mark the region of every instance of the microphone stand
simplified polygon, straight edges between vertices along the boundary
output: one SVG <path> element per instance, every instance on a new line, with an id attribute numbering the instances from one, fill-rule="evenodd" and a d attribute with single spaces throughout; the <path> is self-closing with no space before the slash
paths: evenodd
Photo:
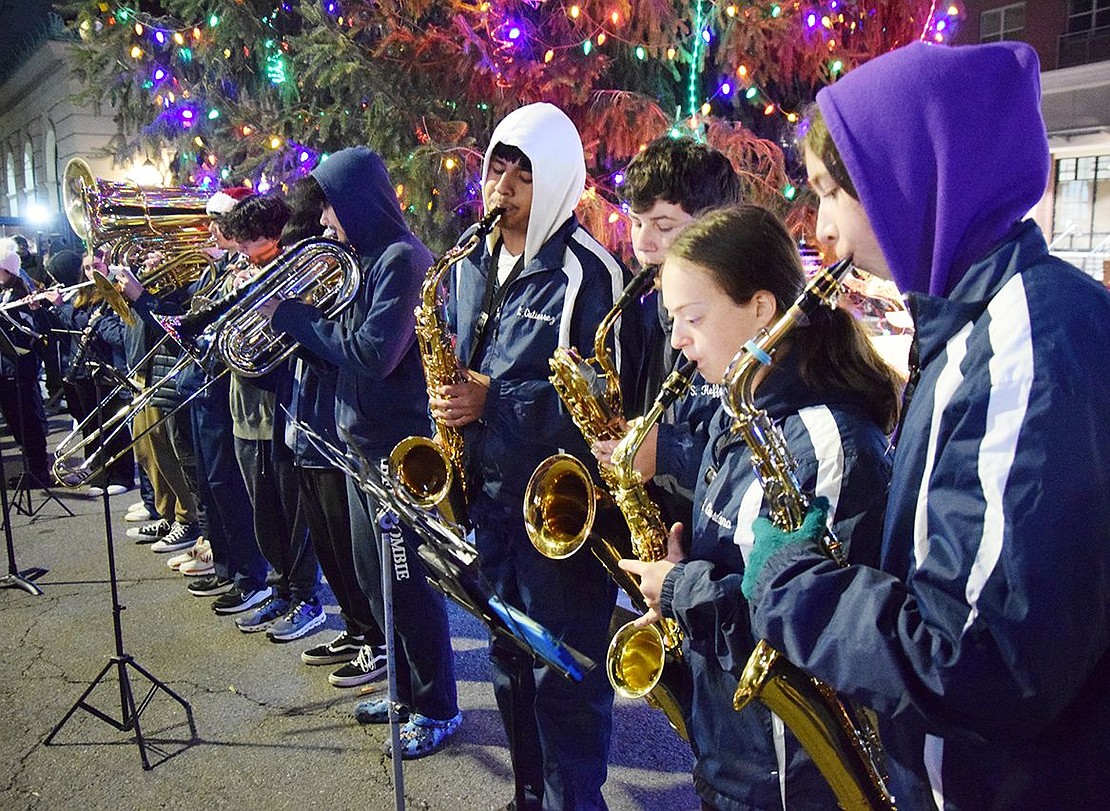
<path id="1" fill-rule="evenodd" d="M 112 607 L 115 653 L 44 740 L 44 745 L 51 745 L 56 735 L 79 709 L 83 709 L 121 732 L 134 731 L 134 739 L 139 749 L 143 770 L 152 768 L 147 752 L 148 747 L 141 729 L 140 717 L 159 689 L 165 693 L 185 710 L 191 734 L 191 741 L 197 740 L 197 729 L 190 704 L 167 685 L 141 666 L 125 650 L 122 633 L 121 615 L 126 606 L 120 604 L 108 489 L 106 480 L 102 498 L 104 527 Z M 119 684 L 120 716 L 119 720 L 86 701 L 90 695 L 113 668 L 117 672 Z M 150 688 L 141 702 L 136 702 L 128 669 L 133 669 L 150 683 Z M 101 387 L 95 369 L 93 371 L 99 401 Z M 103 433 L 103 415 L 98 409 L 98 429 Z M 75 373 L 77 365 L 71 364 L 71 371 L 67 375 Z M 90 338 L 82 343 L 92 343 Z"/>

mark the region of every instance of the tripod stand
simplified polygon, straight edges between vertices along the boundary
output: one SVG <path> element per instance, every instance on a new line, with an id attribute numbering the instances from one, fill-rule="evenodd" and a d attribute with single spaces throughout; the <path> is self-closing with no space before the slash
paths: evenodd
<path id="1" fill-rule="evenodd" d="M 8 558 L 9 569 L 8 574 L 0 577 L 0 588 L 19 588 L 33 595 L 42 595 L 42 590 L 32 581 L 48 571 L 37 567 L 21 573 L 16 562 L 7 489 L 6 474 L 2 450 L 0 450 L 0 507 L 2 511 L 3 524 Z"/>
<path id="2" fill-rule="evenodd" d="M 148 746 L 140 726 L 140 717 L 159 689 L 183 707 L 187 717 L 192 740 L 196 739 L 197 731 L 190 704 L 139 664 L 124 649 L 121 620 L 121 614 L 125 607 L 120 604 L 111 519 L 109 492 L 106 487 L 102 496 L 104 527 L 112 604 L 115 652 L 108 662 L 44 740 L 44 745 L 50 745 L 57 734 L 78 709 L 83 709 L 118 730 L 124 732 L 133 730 L 144 770 L 152 769 L 147 753 Z M 86 701 L 97 686 L 114 667 L 118 675 L 120 704 L 120 716 L 119 720 Z M 129 669 L 133 670 L 150 682 L 150 688 L 141 702 L 136 703 Z"/>

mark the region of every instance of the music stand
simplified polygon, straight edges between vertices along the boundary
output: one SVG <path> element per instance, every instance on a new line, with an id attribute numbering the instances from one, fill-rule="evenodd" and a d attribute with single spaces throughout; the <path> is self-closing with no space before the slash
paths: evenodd
<path id="1" fill-rule="evenodd" d="M 0 330 L 0 354 L 12 362 L 16 367 L 15 386 L 20 407 L 16 410 L 19 423 L 19 435 L 21 439 L 18 443 L 21 455 L 22 471 L 14 487 L 15 495 L 10 505 L 19 513 L 30 516 L 33 521 L 48 501 L 53 500 L 71 517 L 75 514 L 54 494 L 48 488 L 45 482 L 41 483 L 46 496 L 37 508 L 33 508 L 31 490 L 34 489 L 29 478 L 27 453 L 24 444 L 26 439 L 25 422 L 26 417 L 23 407 L 23 384 L 18 367 L 21 358 L 32 350 L 20 350 L 3 330 Z M 27 506 L 22 506 L 25 497 Z M 9 426 L 15 434 L 14 426 Z M 5 521 L 7 521 L 7 511 L 5 511 Z"/>
<path id="2" fill-rule="evenodd" d="M 447 523 L 438 516 L 414 505 L 406 499 L 403 488 L 395 488 L 390 480 L 361 458 L 337 448 L 311 428 L 289 415 L 289 424 L 306 435 L 319 452 L 335 467 L 350 476 L 359 488 L 395 514 L 418 535 L 422 542 L 417 550 L 431 585 L 487 626 L 492 640 L 511 643 L 506 647 L 525 662 L 539 659 L 570 680 L 580 681 L 597 665 L 592 660 L 559 640 L 544 627 L 501 599 L 478 569 L 478 552 L 463 536 L 459 527 Z M 519 762 L 520 743 L 514 718 L 525 709 L 514 706 L 509 721 L 509 743 L 512 763 Z M 514 798 L 517 809 L 525 808 L 524 788 L 514 770 Z M 400 773 L 397 732 L 393 723 L 393 752 L 395 776 Z M 395 683 L 390 673 L 390 716 L 393 721 L 396 702 Z M 400 781 L 395 777 L 395 800 L 398 809 L 403 808 L 403 795 L 396 792 Z M 392 569 L 387 547 L 383 552 L 383 570 Z M 514 683 L 512 694 L 518 697 L 521 685 Z M 386 597 L 386 618 L 390 618 L 390 608 Z M 388 644 L 391 633 L 383 628 Z"/>
<path id="3" fill-rule="evenodd" d="M 198 735 L 190 704 L 167 685 L 141 666 L 125 651 L 122 633 L 121 615 L 125 607 L 119 603 L 118 580 L 115 559 L 109 495 L 106 481 L 102 497 L 104 530 L 106 544 L 112 607 L 115 653 L 99 673 L 44 740 L 44 745 L 50 745 L 57 734 L 78 709 L 83 709 L 121 732 L 134 731 L 144 771 L 152 768 L 147 753 L 147 746 L 140 724 L 140 717 L 159 689 L 184 708 L 193 741 Z M 113 667 L 118 673 L 121 714 L 120 721 L 85 701 Z M 141 702 L 136 703 L 128 668 L 133 669 L 150 683 L 150 688 Z"/>
<path id="4" fill-rule="evenodd" d="M 6 474 L 3 452 L 0 448 L 0 501 L 9 567 L 8 574 L 0 577 L 0 588 L 19 588 L 33 595 L 40 595 L 44 592 L 33 581 L 49 570 L 37 567 L 20 572 L 16 562 L 13 534 L 11 527 L 10 505 L 8 500 Z"/>

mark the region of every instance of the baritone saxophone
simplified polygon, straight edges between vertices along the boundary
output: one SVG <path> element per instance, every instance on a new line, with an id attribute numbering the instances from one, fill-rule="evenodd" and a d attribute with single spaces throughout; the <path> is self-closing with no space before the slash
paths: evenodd
<path id="1" fill-rule="evenodd" d="M 461 430 L 436 419 L 437 440 L 421 436 L 410 436 L 400 441 L 390 453 L 389 466 L 392 477 L 402 485 L 412 503 L 424 509 L 438 508 L 445 519 L 459 526 L 467 525 L 463 438 Z M 496 225 L 505 209 L 498 206 L 487 213 L 469 238 L 446 252 L 426 273 L 421 290 L 421 300 L 415 311 L 415 329 L 418 348 L 428 389 L 464 382 L 455 353 L 454 336 L 448 331 L 443 312 L 442 282 L 449 269 L 475 250 Z"/>
<path id="2" fill-rule="evenodd" d="M 613 455 L 613 466 L 599 468 L 608 495 L 599 493 L 585 465 L 565 453 L 550 457 L 538 466 L 526 488 L 524 506 L 526 531 L 537 550 L 550 559 L 565 559 L 586 544 L 641 613 L 649 611 L 635 578 L 619 568 L 619 560 L 631 553 L 642 561 L 656 561 L 666 556 L 667 532 L 657 506 L 652 502 L 632 462 L 647 433 L 672 402 L 686 392 L 693 369 L 692 363 L 669 377 L 649 414 L 633 423 L 626 436 L 619 379 L 606 339 L 623 309 L 651 283 L 655 268 L 646 268 L 630 282 L 595 332 L 593 359 L 585 360 L 572 348 L 558 348 L 551 360 L 552 384 L 588 443 L 624 438 Z M 625 698 L 645 698 L 650 705 L 662 710 L 677 733 L 688 741 L 684 709 L 689 707 L 692 687 L 689 671 L 681 651 L 681 634 L 674 620 L 666 619 L 641 629 L 627 623 L 612 638 L 607 656 L 607 672 L 613 688 Z"/>
<path id="3" fill-rule="evenodd" d="M 753 651 L 740 678 L 734 698 L 735 710 L 740 711 L 756 698 L 782 719 L 802 744 L 834 792 L 839 805 L 845 809 L 895 809 L 895 799 L 889 790 L 883 749 L 871 711 L 840 699 L 831 687 L 796 667 L 762 639 Z M 842 279 L 851 271 L 851 258 L 818 272 L 795 302 L 777 322 L 746 344 L 733 359 L 725 376 L 726 408 L 734 420 L 732 430 L 742 436 L 750 450 L 753 468 L 765 491 L 773 524 L 785 530 L 796 530 L 804 519 L 810 500 L 803 494 L 795 474 L 796 463 L 780 429 L 765 411 L 755 406 L 754 387 L 756 372 L 771 364 L 775 351 L 794 328 L 822 305 L 835 306 Z M 828 527 L 821 541 L 822 552 L 840 565 L 846 565 L 844 549 Z"/>

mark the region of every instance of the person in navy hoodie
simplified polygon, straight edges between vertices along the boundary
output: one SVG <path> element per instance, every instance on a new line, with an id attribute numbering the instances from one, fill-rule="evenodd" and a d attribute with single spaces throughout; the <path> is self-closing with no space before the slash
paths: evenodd
<path id="1" fill-rule="evenodd" d="M 482 571 L 503 599 L 525 612 L 560 639 L 598 663 L 603 663 L 616 590 L 602 566 L 587 553 L 556 561 L 541 556 L 528 541 L 523 520 L 523 492 L 534 469 L 546 458 L 562 449 L 592 463 L 588 446 L 551 386 L 549 360 L 558 346 L 572 346 L 589 355 L 597 327 L 627 282 L 625 269 L 579 224 L 574 212 L 583 190 L 586 173 L 580 136 L 567 115 L 551 104 L 538 103 L 511 112 L 495 129 L 483 162 L 483 200 L 486 210 L 505 208 L 498 226 L 477 250 L 456 265 L 448 280 L 448 321 L 458 336 L 456 351 L 465 368 L 466 382 L 438 388 L 430 399 L 434 417 L 463 430 L 472 523 Z M 544 664 L 524 659 L 505 643 L 494 641 L 489 652 L 495 692 L 507 731 L 518 739 L 513 771 L 530 807 L 573 809 L 605 808 L 601 788 L 606 778 L 613 694 L 601 665 L 576 685 Z M 610 337 L 617 368 L 633 368 L 638 359 L 623 358 L 622 331 L 630 328 L 623 317 Z"/>
<path id="2" fill-rule="evenodd" d="M 734 419 L 719 400 L 700 462 L 687 557 L 676 552 L 688 530 L 679 523 L 672 528 L 668 560 L 654 562 L 622 561 L 621 567 L 641 577 L 641 589 L 652 611 L 636 624 L 653 623 L 660 615 L 677 620 L 684 637 L 683 653 L 692 671 L 693 695 L 688 728 L 696 759 L 694 785 L 706 809 L 793 808 L 820 811 L 837 803 L 811 760 L 768 709 L 756 704 L 739 713 L 730 709 L 740 676 L 757 641 L 752 635 L 740 586 L 751 546 L 750 526 L 755 516 L 770 511 L 743 435 L 732 431 Z M 833 528 L 850 559 L 874 563 L 890 466 L 886 456 L 886 433 L 895 423 L 901 380 L 876 354 L 859 324 L 845 310 L 821 308 L 780 345 L 771 367 L 756 379 L 754 406 L 764 410 L 779 428 L 798 467 L 794 473 L 804 493 L 827 497 L 834 506 Z M 793 238 L 779 219 L 762 207 L 746 205 L 706 212 L 686 228 L 669 249 L 661 273 L 662 300 L 673 320 L 671 341 L 710 384 L 723 385 L 728 364 L 744 344 L 775 323 L 802 292 L 806 280 Z"/>
<path id="3" fill-rule="evenodd" d="M 1075 268 L 1049 255 L 1043 233 L 1026 215 L 1046 191 L 1050 160 L 1041 108 L 1038 55 L 1022 42 L 948 48 L 916 43 L 878 57 L 821 91 L 803 143 L 810 183 L 819 196 L 818 237 L 838 254 L 895 283 L 907 297 L 916 324 L 909 398 L 896 442 L 880 565 L 837 568 L 818 554 L 806 533 L 782 534 L 758 525 L 755 551 L 766 563 L 749 568 L 754 630 L 800 666 L 879 713 L 893 790 L 900 808 L 991 809 L 1110 808 L 1110 775 L 1103 755 L 1110 750 L 1110 562 L 1110 382 L 1103 359 L 1110 340 L 1110 293 Z"/>
<path id="4" fill-rule="evenodd" d="M 297 300 L 284 300 L 272 307 L 272 327 L 293 336 L 304 348 L 336 366 L 336 427 L 342 437 L 370 464 L 381 465 L 397 442 L 410 435 L 429 433 L 427 389 L 415 339 L 415 308 L 424 274 L 435 258 L 406 225 L 382 158 L 364 146 L 337 151 L 311 173 L 327 200 L 320 222 L 357 252 L 363 276 L 355 302 L 334 320 L 326 318 L 317 308 Z M 348 493 L 356 572 L 380 626 L 385 626 L 381 579 L 383 533 L 387 533 L 391 548 L 399 697 L 409 718 L 401 730 L 402 758 L 419 758 L 437 751 L 460 724 L 449 627 L 443 597 L 428 584 L 415 549 L 418 540 L 390 514 L 380 514 L 379 504 L 348 480 Z M 362 723 L 388 722 L 387 698 L 363 702 L 355 713 Z"/>

